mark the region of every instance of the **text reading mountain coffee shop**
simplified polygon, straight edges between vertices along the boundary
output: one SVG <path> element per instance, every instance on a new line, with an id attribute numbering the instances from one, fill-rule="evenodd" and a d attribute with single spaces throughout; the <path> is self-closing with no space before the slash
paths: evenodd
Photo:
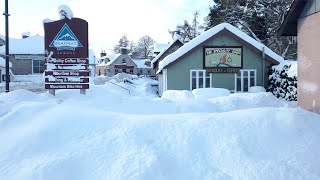
<path id="1" fill-rule="evenodd" d="M 47 23 L 44 24 L 45 34 L 46 65 L 45 78 L 45 89 L 49 89 L 49 92 L 54 95 L 55 93 L 55 89 L 80 89 L 80 93 L 85 94 L 85 90 L 89 88 L 89 71 L 88 66 L 89 62 L 88 53 L 88 22 L 82 19 L 76 18 L 68 19 L 66 18 L 61 20 Z"/>

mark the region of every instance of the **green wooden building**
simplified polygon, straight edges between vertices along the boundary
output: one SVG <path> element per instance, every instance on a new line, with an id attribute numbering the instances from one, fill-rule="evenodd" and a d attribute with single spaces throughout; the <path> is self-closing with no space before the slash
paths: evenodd
<path id="1" fill-rule="evenodd" d="M 159 64 L 157 74 L 159 82 L 159 95 L 161 96 L 164 91 L 169 90 L 192 90 L 198 88 L 206 88 L 210 87 L 219 88 L 224 88 L 228 89 L 232 92 L 246 92 L 250 86 L 261 86 L 266 87 L 268 84 L 268 72 L 272 65 L 278 64 L 283 58 L 261 43 L 255 40 L 235 27 L 227 23 L 223 23 L 208 30 L 189 42 L 185 44 L 173 53 L 164 58 Z"/>

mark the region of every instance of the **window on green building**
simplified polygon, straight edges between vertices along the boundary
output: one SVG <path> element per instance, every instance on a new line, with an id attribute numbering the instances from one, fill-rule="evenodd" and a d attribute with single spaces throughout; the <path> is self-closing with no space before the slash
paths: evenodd
<path id="1" fill-rule="evenodd" d="M 234 90 L 237 92 L 248 92 L 249 87 L 254 86 L 256 86 L 256 70 L 250 70 L 242 69 L 236 74 L 235 75 L 235 85 L 236 89 Z"/>
<path id="2" fill-rule="evenodd" d="M 190 90 L 201 88 L 207 88 L 212 87 L 212 83 L 211 83 L 212 78 L 211 74 L 207 73 L 206 70 L 190 70 Z"/>

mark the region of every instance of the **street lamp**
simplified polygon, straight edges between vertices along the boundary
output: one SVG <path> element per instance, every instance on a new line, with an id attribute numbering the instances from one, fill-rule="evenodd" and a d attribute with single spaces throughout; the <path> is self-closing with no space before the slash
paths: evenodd
<path id="1" fill-rule="evenodd" d="M 9 16 L 8 7 L 8 0 L 5 0 L 5 12 L 3 14 L 5 17 L 5 35 L 6 33 L 5 42 L 6 46 L 5 51 L 6 55 L 5 53 L 6 61 L 5 65 L 6 69 L 6 88 L 5 92 L 9 92 L 9 84 L 10 80 L 9 67 L 9 19 L 8 19 L 10 15 Z"/>

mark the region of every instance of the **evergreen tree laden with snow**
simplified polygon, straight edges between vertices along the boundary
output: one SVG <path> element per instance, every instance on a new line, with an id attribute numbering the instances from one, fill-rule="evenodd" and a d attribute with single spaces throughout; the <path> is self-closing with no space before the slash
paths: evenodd
<path id="1" fill-rule="evenodd" d="M 197 11 L 195 11 L 193 15 L 193 18 L 191 22 L 190 22 L 186 20 L 181 24 L 177 25 L 175 30 L 169 30 L 169 32 L 174 40 L 174 34 L 177 32 L 179 32 L 181 39 L 179 39 L 183 42 L 186 42 L 191 40 L 198 36 L 204 28 L 200 24 L 198 18 L 199 20 L 199 12 Z"/>
<path id="2" fill-rule="evenodd" d="M 130 46 L 130 42 L 126 34 L 124 34 L 119 40 L 117 45 L 114 46 L 114 50 L 112 50 L 116 53 L 120 53 L 120 48 L 123 47 L 128 47 Z"/>

